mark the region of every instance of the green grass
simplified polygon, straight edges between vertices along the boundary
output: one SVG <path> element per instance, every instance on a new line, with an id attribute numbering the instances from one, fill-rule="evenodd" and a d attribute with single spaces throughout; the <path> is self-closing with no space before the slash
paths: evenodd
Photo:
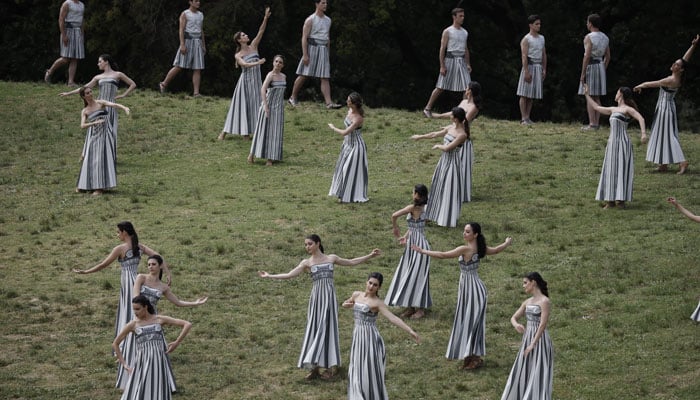
<path id="1" fill-rule="evenodd" d="M 335 287 L 341 301 L 363 286 L 368 271 L 381 271 L 385 276 L 384 294 L 402 251 L 391 235 L 390 213 L 410 202 L 413 184 L 429 183 L 439 154 L 429 141 L 410 142 L 409 136 L 441 126 L 415 112 L 369 108 L 364 131 L 369 161 L 369 203 L 341 204 L 326 195 L 341 141 L 325 124 L 341 122 L 345 111 L 327 111 L 319 104 L 306 103 L 286 113 L 284 162 L 272 167 L 245 164 L 250 142 L 237 138 L 217 142 L 230 99 L 208 98 L 197 99 L 140 91 L 122 101 L 133 110 L 131 118 L 120 115 L 117 190 L 100 197 L 74 193 L 84 133 L 79 127 L 80 97 L 59 98 L 60 85 L 0 83 L 0 350 L 0 397 L 8 399 L 81 399 L 114 398 L 115 362 L 110 347 L 120 282 L 117 264 L 93 275 L 75 275 L 69 270 L 94 266 L 117 244 L 116 222 L 132 220 L 142 242 L 161 252 L 173 267 L 173 291 L 184 300 L 209 294 L 209 303 L 196 309 L 179 309 L 164 300 L 158 308 L 165 314 L 193 321 L 194 329 L 172 356 L 180 399 L 345 399 L 347 379 L 307 383 L 295 365 L 303 336 L 310 281 L 307 276 L 288 281 L 260 280 L 255 271 L 287 272 L 304 257 L 303 238 L 312 232 L 321 235 L 326 252 L 348 257 L 363 255 L 375 246 L 384 250 L 383 256 L 354 268 L 338 268 Z M 555 348 L 554 398 L 559 399 L 695 399 L 700 378 L 700 327 L 688 320 L 700 294 L 697 251 L 699 227 L 676 212 L 664 199 L 671 194 L 698 214 L 700 136 L 682 131 L 682 146 L 691 163 L 687 175 L 657 174 L 645 160 L 638 129 L 632 128 L 636 167 L 634 199 L 625 210 L 603 210 L 594 199 L 608 131 L 582 133 L 576 125 L 539 123 L 531 127 L 481 116 L 473 125 L 475 155 L 473 201 L 463 207 L 460 223 L 480 221 L 488 242 L 495 245 L 511 235 L 516 243 L 501 254 L 485 259 L 480 274 L 489 291 L 486 367 L 468 374 L 457 369 L 458 363 L 444 358 L 453 316 L 459 274 L 456 260 L 433 260 L 431 278 L 434 307 L 424 320 L 408 322 L 424 338 L 420 346 L 383 318 L 378 325 L 387 345 L 387 385 L 392 399 L 499 399 L 521 339 L 508 320 L 523 298 L 520 275 L 537 269 L 549 283 L 553 309 L 549 327 Z M 461 244 L 461 230 L 429 226 L 425 232 L 434 249 L 445 250 Z M 339 310 L 343 367 L 348 359 L 352 330 L 352 312 Z"/>

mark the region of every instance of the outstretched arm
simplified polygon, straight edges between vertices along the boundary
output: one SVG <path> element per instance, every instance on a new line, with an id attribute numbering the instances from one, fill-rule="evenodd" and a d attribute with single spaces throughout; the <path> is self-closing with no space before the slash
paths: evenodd
<path id="1" fill-rule="evenodd" d="M 381 301 L 377 301 L 379 312 L 389 320 L 393 324 L 399 327 L 410 334 L 417 343 L 420 343 L 420 338 L 418 334 L 409 326 L 402 320 L 390 311 L 386 305 Z"/>
<path id="2" fill-rule="evenodd" d="M 468 250 L 468 246 L 464 245 L 458 247 L 452 250 L 443 252 L 439 251 L 429 250 L 423 249 L 415 245 L 411 245 L 411 249 L 421 254 L 424 254 L 434 258 L 443 259 L 456 258 L 463 254 Z"/>
<path id="3" fill-rule="evenodd" d="M 346 266 L 355 266 L 364 262 L 370 259 L 381 255 L 381 249 L 375 248 L 368 254 L 364 256 L 358 257 L 351 259 L 345 259 L 340 257 L 336 255 L 331 255 L 329 256 L 335 264 Z"/>
<path id="4" fill-rule="evenodd" d="M 251 45 L 253 47 L 257 49 L 266 28 L 269 17 L 271 14 L 269 5 L 265 10 L 264 18 L 261 24 L 258 32 L 254 39 L 252 40 Z"/>
<path id="5" fill-rule="evenodd" d="M 677 201 L 674 197 L 670 197 L 666 200 L 670 203 L 675 206 L 676 209 L 688 218 L 696 222 L 700 222 L 700 216 L 694 214 L 685 208 L 679 203 Z"/>
<path id="6" fill-rule="evenodd" d="M 262 278 L 279 279 L 290 279 L 295 277 L 299 275 L 307 268 L 308 262 L 307 260 L 302 260 L 296 267 L 287 273 L 277 274 L 270 274 L 265 271 L 258 271 L 258 275 Z"/>
<path id="7" fill-rule="evenodd" d="M 697 46 L 698 42 L 700 39 L 700 35 L 696 35 L 696 37 L 692 40 L 691 45 L 682 58 L 685 62 L 689 62 L 690 58 L 691 58 L 696 46 Z"/>
<path id="8" fill-rule="evenodd" d="M 444 127 L 439 130 L 428 133 L 421 135 L 412 135 L 411 138 L 413 140 L 430 139 L 444 136 L 447 132 L 450 125 Z"/>
<path id="9" fill-rule="evenodd" d="M 105 259 L 98 264 L 93 267 L 86 270 L 74 269 L 73 268 L 73 272 L 81 274 L 87 274 L 99 271 L 107 267 L 118 258 L 121 253 L 121 249 L 120 246 L 116 246 Z"/>
<path id="10" fill-rule="evenodd" d="M 165 297 L 174 304 L 179 307 L 191 307 L 198 306 L 203 304 L 207 302 L 208 296 L 201 297 L 194 301 L 184 301 L 179 299 L 172 291 L 168 289 L 165 294 Z"/>
<path id="11" fill-rule="evenodd" d="M 503 243 L 495 247 L 487 247 L 486 250 L 486 254 L 489 255 L 497 254 L 504 250 L 504 249 L 512 244 L 513 240 L 511 237 L 507 237 Z"/>
<path id="12" fill-rule="evenodd" d="M 584 84 L 584 94 L 588 105 L 592 107 L 594 109 L 601 114 L 606 115 L 611 115 L 614 108 L 610 107 L 603 107 L 598 104 L 590 97 L 589 93 L 588 84 Z"/>

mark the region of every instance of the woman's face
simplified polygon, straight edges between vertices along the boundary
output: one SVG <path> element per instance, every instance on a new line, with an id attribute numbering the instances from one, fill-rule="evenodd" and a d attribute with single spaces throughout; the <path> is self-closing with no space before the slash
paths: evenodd
<path id="1" fill-rule="evenodd" d="M 273 67 L 276 71 L 280 71 L 283 67 L 284 65 L 284 61 L 279 57 L 275 57 L 273 61 Z"/>
<path id="2" fill-rule="evenodd" d="M 117 228 L 117 238 L 118 236 L 119 240 L 124 241 L 128 238 L 128 234 L 124 231 L 121 230 Z M 88 90 L 85 91 L 85 97 L 87 97 L 89 88 Z"/>
<path id="3" fill-rule="evenodd" d="M 153 274 L 158 274 L 160 271 L 161 267 L 157 260 L 153 258 L 149 259 L 148 258 L 147 265 L 148 271 Z"/>
<path id="4" fill-rule="evenodd" d="M 678 59 L 671 65 L 670 69 L 672 72 L 683 71 L 683 65 L 681 60 L 679 59 Z"/>
<path id="5" fill-rule="evenodd" d="M 369 278 L 366 284 L 366 288 L 368 293 L 377 295 L 376 294 L 380 287 L 380 284 L 377 278 L 371 277 L 373 278 Z"/>
<path id="6" fill-rule="evenodd" d="M 241 44 L 247 44 L 250 42 L 250 38 L 249 37 L 246 33 L 242 32 L 241 33 L 238 38 L 238 43 Z"/>
<path id="7" fill-rule="evenodd" d="M 476 235 L 473 231 L 471 225 L 468 224 L 464 226 L 463 236 L 466 241 L 470 241 L 474 239 L 476 236 Z"/>
<path id="8" fill-rule="evenodd" d="M 524 290 L 526 294 L 531 294 L 536 286 L 536 282 L 527 278 L 523 278 L 523 283 L 522 285 Z"/>
<path id="9" fill-rule="evenodd" d="M 148 315 L 148 311 L 146 307 L 138 303 L 132 303 L 132 308 L 134 315 L 138 318 L 142 320 L 143 319 Z"/>
<path id="10" fill-rule="evenodd" d="M 100 57 L 99 56 L 97 64 L 99 70 L 104 70 L 106 69 L 107 61 Z"/>
<path id="11" fill-rule="evenodd" d="M 318 243 L 317 243 L 310 239 L 305 239 L 304 246 L 307 253 L 307 254 L 311 254 L 316 251 L 317 248 L 318 250 Z"/>

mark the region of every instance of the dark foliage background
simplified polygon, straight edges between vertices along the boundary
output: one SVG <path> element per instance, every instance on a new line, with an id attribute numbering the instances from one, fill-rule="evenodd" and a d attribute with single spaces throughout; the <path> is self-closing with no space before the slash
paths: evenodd
<path id="1" fill-rule="evenodd" d="M 604 21 L 603 31 L 611 38 L 612 62 L 609 71 L 609 90 L 667 76 L 672 62 L 682 56 L 694 34 L 700 32 L 700 2 L 692 0 L 646 0 L 552 1 L 481 0 L 460 3 L 467 11 L 465 26 L 470 33 L 469 44 L 472 58 L 473 78 L 483 84 L 486 103 L 485 114 L 499 118 L 518 118 L 516 89 L 519 66 L 519 40 L 527 31 L 526 15 L 535 13 L 541 15 L 549 60 L 544 100 L 536 103 L 532 114 L 535 120 L 568 121 L 585 121 L 584 101 L 576 95 L 586 17 L 591 12 L 601 13 Z M 352 90 L 362 93 L 369 105 L 414 109 L 422 108 L 437 79 L 440 32 L 451 23 L 450 11 L 457 1 L 337 0 L 329 2 L 328 14 L 333 19 L 331 52 L 333 97 L 339 101 Z M 177 47 L 177 17 L 189 4 L 183 0 L 84 0 L 86 7 L 87 58 L 79 64 L 78 80 L 84 83 L 97 73 L 96 60 L 101 53 L 110 53 L 123 70 L 143 88 L 155 88 L 170 66 Z M 230 96 L 240 73 L 234 66 L 234 34 L 241 29 L 254 36 L 261 21 L 265 3 L 272 7 L 272 16 L 260 47 L 261 55 L 269 60 L 276 54 L 283 54 L 287 61 L 285 69 L 290 87 L 301 52 L 299 43 L 303 21 L 313 10 L 313 0 L 272 0 L 267 2 L 248 0 L 203 0 L 201 9 L 204 13 L 208 52 L 201 91 L 208 95 Z M 43 72 L 58 55 L 57 15 L 62 0 L 10 0 L 0 3 L 0 19 L 4 57 L 0 59 L 0 79 L 22 81 L 41 80 Z M 681 126 L 685 129 L 700 129 L 697 105 L 700 99 L 700 54 L 696 54 L 686 73 L 684 86 L 677 98 Z M 651 121 L 657 91 L 648 90 L 638 98 L 643 113 Z M 182 73 L 171 86 L 171 90 L 190 91 L 190 77 Z M 446 109 L 459 100 L 460 94 L 443 95 L 436 108 Z M 307 84 L 302 99 L 320 98 L 317 84 Z M 53 77 L 57 82 L 64 78 L 65 68 Z M 611 104 L 613 95 L 608 95 L 603 103 Z"/>

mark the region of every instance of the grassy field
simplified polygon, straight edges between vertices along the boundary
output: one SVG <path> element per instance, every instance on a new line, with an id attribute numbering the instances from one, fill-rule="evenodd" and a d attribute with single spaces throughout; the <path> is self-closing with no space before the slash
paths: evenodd
<path id="1" fill-rule="evenodd" d="M 120 115 L 117 189 L 100 197 L 74 193 L 84 133 L 79 127 L 80 97 L 58 98 L 63 86 L 0 82 L 0 350 L 0 399 L 118 399 L 119 393 L 113 388 L 116 369 L 110 348 L 120 283 L 118 264 L 92 275 L 75 275 L 70 269 L 94 266 L 117 244 L 116 223 L 132 220 L 142 242 L 162 253 L 173 269 L 173 291 L 186 301 L 207 294 L 210 302 L 196 309 L 178 308 L 164 300 L 158 305 L 161 313 L 193 321 L 194 327 L 172 358 L 179 389 L 175 399 L 345 399 L 347 380 L 323 381 L 306 382 L 296 364 L 303 335 L 311 282 L 307 275 L 290 281 L 259 280 L 255 271 L 286 272 L 304 258 L 303 239 L 312 232 L 321 235 L 326 252 L 352 258 L 381 247 L 384 255 L 358 267 L 336 269 L 336 290 L 341 301 L 363 287 L 368 272 L 379 271 L 385 275 L 385 293 L 402 251 L 391 234 L 390 214 L 410 202 L 413 184 L 429 182 L 440 154 L 429 141 L 410 142 L 410 134 L 427 132 L 441 125 L 414 112 L 369 108 L 363 133 L 369 153 L 369 203 L 341 204 L 326 195 L 342 139 L 325 125 L 341 123 L 346 110 L 327 111 L 319 104 L 307 103 L 286 112 L 284 162 L 270 167 L 245 163 L 251 142 L 236 137 L 217 142 L 230 99 L 160 95 L 145 89 L 121 101 L 132 109 L 131 117 Z M 458 371 L 458 363 L 444 358 L 453 317 L 459 273 L 456 260 L 433 260 L 430 274 L 434 305 L 425 319 L 408 322 L 424 339 L 417 346 L 406 333 L 382 319 L 379 323 L 387 348 L 387 384 L 391 399 L 499 399 L 519 345 L 520 335 L 510 326 L 509 318 L 526 296 L 520 287 L 522 273 L 537 270 L 548 280 L 553 308 L 549 328 L 555 347 L 554 399 L 694 399 L 700 389 L 700 327 L 688 319 L 700 296 L 699 226 L 683 217 L 664 201 L 669 194 L 700 214 L 700 135 L 681 132 L 682 146 L 691 163 L 687 175 L 660 174 L 645 160 L 637 126 L 631 128 L 636 162 L 634 199 L 625 210 L 604 210 L 594 199 L 608 131 L 580 133 L 579 126 L 541 123 L 525 128 L 514 122 L 479 117 L 473 125 L 474 149 L 473 201 L 463 207 L 460 223 L 481 222 L 488 244 L 495 245 L 511 235 L 516 242 L 503 253 L 484 259 L 480 274 L 489 291 L 486 366 L 474 372 Z M 425 233 L 434 250 L 447 250 L 462 243 L 461 228 L 429 227 Z M 352 312 L 340 309 L 340 336 L 344 368 L 348 359 L 352 330 Z"/>

